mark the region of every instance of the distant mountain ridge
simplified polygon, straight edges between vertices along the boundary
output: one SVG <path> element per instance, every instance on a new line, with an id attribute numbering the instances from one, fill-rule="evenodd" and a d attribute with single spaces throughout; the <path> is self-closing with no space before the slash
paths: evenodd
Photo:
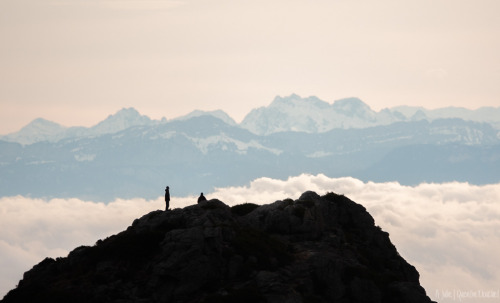
<path id="1" fill-rule="evenodd" d="M 342 99 L 330 104 L 315 97 L 302 98 L 295 94 L 285 98 L 276 97 L 272 103 L 267 107 L 262 107 L 251 111 L 242 121 L 241 127 L 247 129 L 256 134 L 263 135 L 267 135 L 273 133 L 287 131 L 294 131 L 312 133 L 319 133 L 328 131 L 334 129 L 366 128 L 381 125 L 385 125 L 405 120 L 403 115 L 385 110 L 378 112 L 373 111 L 369 106 L 357 98 Z"/>
<path id="2" fill-rule="evenodd" d="M 1 140 L 12 142 L 16 142 L 25 145 L 46 141 L 52 142 L 56 142 L 63 139 L 79 137 L 86 137 L 99 136 L 107 134 L 119 132 L 133 126 L 148 125 L 150 126 L 165 122 L 165 120 L 155 121 L 146 116 L 142 115 L 134 108 L 124 108 L 112 115 L 110 115 L 104 120 L 100 122 L 96 125 L 88 128 L 84 127 L 65 127 L 53 122 L 39 118 L 30 123 L 17 132 L 0 137 Z"/>
<path id="3" fill-rule="evenodd" d="M 221 120 L 227 124 L 232 126 L 236 126 L 237 124 L 228 114 L 221 110 L 209 111 L 208 111 L 195 110 L 190 113 L 184 116 L 183 116 L 176 118 L 172 119 L 175 120 L 187 120 L 194 117 L 205 116 L 207 116 L 206 115 L 215 117 Z"/>
<path id="4" fill-rule="evenodd" d="M 425 120 L 431 121 L 446 118 L 458 118 L 468 121 L 487 123 L 500 131 L 500 108 L 486 107 L 475 110 L 470 110 L 463 108 L 445 108 L 430 110 L 420 107 L 401 106 L 383 110 L 376 112 L 358 98 L 349 98 L 338 100 L 331 104 L 313 96 L 304 98 L 294 94 L 287 97 L 276 97 L 269 106 L 257 108 L 248 113 L 239 125 L 228 114 L 221 110 L 211 111 L 195 110 L 187 115 L 170 120 L 185 120 L 200 116 L 213 116 L 232 126 L 238 126 L 259 135 L 267 135 L 275 133 L 288 131 L 312 133 L 322 133 L 334 129 L 365 128 L 384 125 L 388 125 L 392 123 Z M 27 145 L 42 141 L 56 142 L 63 139 L 91 136 L 99 136 L 118 132 L 134 126 L 150 126 L 168 122 L 165 118 L 161 120 L 153 120 L 132 108 L 124 108 L 92 127 L 64 127 L 56 123 L 40 118 L 36 119 L 17 132 L 6 135 L 0 136 L 0 140 Z"/>
<path id="5" fill-rule="evenodd" d="M 425 119 L 429 120 L 453 118 L 459 118 L 464 120 L 491 124 L 496 129 L 500 130 L 500 107 L 481 107 L 475 110 L 471 110 L 459 107 L 452 107 L 440 108 L 432 110 L 429 110 L 422 107 L 398 106 L 390 109 L 390 111 L 403 114 L 407 119 L 414 120 L 421 120 Z"/>
<path id="6" fill-rule="evenodd" d="M 374 112 L 359 99 L 345 99 L 329 104 L 314 97 L 303 99 L 295 95 L 288 98 L 276 98 L 269 107 L 253 110 L 239 126 L 223 111 L 202 112 L 196 111 L 184 117 L 170 120 L 152 120 L 133 109 L 123 109 L 95 126 L 88 128 L 79 127 L 65 128 L 53 122 L 37 119 L 17 133 L 0 139 L 0 193 L 4 196 L 14 196 L 78 198 L 109 202 L 117 198 L 157 198 L 165 184 L 170 184 L 176 195 L 197 194 L 201 191 L 210 192 L 216 187 L 241 186 L 262 176 L 281 179 L 305 173 L 326 175 L 330 177 L 351 176 L 364 181 L 396 181 L 406 185 L 414 185 L 424 182 L 445 182 L 458 181 L 476 184 L 500 183 L 500 133 L 491 124 L 464 120 L 459 118 L 429 119 L 430 113 L 405 107 L 402 113 L 389 110 Z M 199 192 L 192 192 L 189 184 L 198 184 Z M 337 119 L 328 120 L 331 115 Z"/>
<path id="7" fill-rule="evenodd" d="M 22 195 L 34 197 L 76 197 L 98 201 L 111 201 L 117 198 L 145 197 L 152 200 L 162 194 L 157 191 L 168 183 L 177 195 L 197 194 L 189 184 L 198 184 L 199 191 L 210 192 L 216 187 L 240 186 L 262 176 L 283 179 L 304 173 L 317 174 L 321 173 L 331 177 L 351 176 L 364 181 L 397 181 L 403 184 L 412 185 L 422 182 L 436 182 L 459 181 L 477 184 L 500 183 L 500 139 L 497 131 L 488 124 L 452 119 L 411 121 L 360 129 L 334 129 L 323 133 L 281 132 L 265 135 L 257 135 L 240 127 L 230 125 L 215 117 L 203 114 L 186 120 L 175 120 L 153 125 L 141 125 L 128 128 L 119 132 L 96 136 L 63 139 L 57 142 L 41 142 L 25 145 L 0 140 L 0 193 L 6 196 Z"/>

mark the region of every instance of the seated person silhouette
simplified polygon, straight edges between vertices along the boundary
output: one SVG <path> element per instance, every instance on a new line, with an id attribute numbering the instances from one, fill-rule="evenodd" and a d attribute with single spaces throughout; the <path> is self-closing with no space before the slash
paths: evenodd
<path id="1" fill-rule="evenodd" d="M 203 194 L 202 192 L 201 195 L 199 197 L 197 202 L 199 203 L 202 202 L 207 201 L 207 200 Z"/>

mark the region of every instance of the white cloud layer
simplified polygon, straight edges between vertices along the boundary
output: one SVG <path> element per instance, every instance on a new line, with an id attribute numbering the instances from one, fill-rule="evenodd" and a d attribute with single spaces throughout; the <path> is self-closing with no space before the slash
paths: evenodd
<path id="1" fill-rule="evenodd" d="M 500 184 L 477 186 L 466 183 L 424 184 L 412 187 L 393 182 L 385 183 L 365 183 L 353 178 L 331 178 L 321 175 L 301 175 L 284 181 L 267 178 L 256 179 L 249 186 L 220 188 L 206 195 L 208 199 L 217 198 L 229 205 L 250 202 L 264 204 L 287 198 L 298 198 L 303 191 L 312 190 L 321 195 L 331 191 L 348 196 L 352 200 L 365 206 L 375 219 L 376 223 L 389 233 L 400 254 L 420 271 L 422 284 L 432 298 L 441 302 L 459 301 L 464 302 L 500 302 L 500 263 L 498 259 L 500 252 Z M 0 198 L 0 297 L 17 284 L 23 273 L 46 257 L 66 256 L 69 251 L 80 245 L 92 245 L 98 240 L 125 229 L 136 218 L 156 209 L 164 209 L 163 197 L 150 201 L 140 199 L 128 200 L 117 200 L 108 204 L 72 199 L 55 199 L 48 201 L 17 196 Z M 182 207 L 195 203 L 196 197 L 172 197 L 171 207 Z"/>

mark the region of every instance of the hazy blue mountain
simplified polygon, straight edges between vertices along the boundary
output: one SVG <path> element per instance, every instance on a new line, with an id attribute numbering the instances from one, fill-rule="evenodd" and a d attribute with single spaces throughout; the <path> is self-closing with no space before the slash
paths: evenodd
<path id="1" fill-rule="evenodd" d="M 245 128 L 256 134 L 265 135 L 278 132 L 289 131 L 295 131 L 313 133 L 324 132 L 333 129 L 364 128 L 379 125 L 385 125 L 399 121 L 407 120 L 404 116 L 398 113 L 393 113 L 387 110 L 379 112 L 373 111 L 367 104 L 356 98 L 341 99 L 330 104 L 315 97 L 302 98 L 295 94 L 288 97 L 276 97 L 272 103 L 266 107 L 261 107 L 253 110 L 242 120 L 241 127 Z"/>
<path id="2" fill-rule="evenodd" d="M 473 110 L 457 107 L 449 107 L 430 110 L 421 107 L 401 106 L 390 108 L 391 113 L 400 113 L 407 118 L 415 120 L 418 119 L 426 119 L 431 120 L 447 118 L 458 118 L 469 121 L 490 123 L 496 129 L 500 130 L 500 107 L 483 107 Z"/>
<path id="3" fill-rule="evenodd" d="M 500 170 L 500 163 L 499 159 L 500 151 L 500 145 L 484 146 L 483 147 L 457 144 L 436 145 L 430 144 L 423 144 L 421 145 L 411 145 L 398 147 L 385 154 L 381 160 L 365 169 L 357 172 L 357 175 L 364 180 L 374 180 L 378 182 L 397 181 L 403 184 L 416 184 L 424 182 L 433 182 L 438 183 L 454 181 L 464 182 L 468 182 L 472 184 L 490 184 L 500 182 L 500 178 L 498 173 Z"/>
<path id="4" fill-rule="evenodd" d="M 136 109 L 132 108 L 124 108 L 113 115 L 109 115 L 106 119 L 96 125 L 92 127 L 88 130 L 89 134 L 94 135 L 98 135 L 115 133 L 133 126 L 144 125 L 153 125 L 157 123 L 146 116 L 139 113 Z"/>
<path id="5" fill-rule="evenodd" d="M 228 114 L 221 110 L 209 111 L 208 111 L 195 110 L 190 113 L 184 116 L 179 117 L 174 119 L 175 120 L 186 120 L 195 117 L 203 116 L 208 115 L 215 117 L 223 121 L 228 124 L 234 126 L 238 124 L 228 115 Z"/>
<path id="6" fill-rule="evenodd" d="M 119 132 L 133 126 L 144 125 L 154 125 L 165 121 L 166 120 L 159 121 L 151 120 L 149 117 L 142 115 L 136 110 L 132 108 L 123 108 L 113 115 L 109 115 L 106 119 L 100 122 L 96 125 L 89 128 L 83 127 L 65 127 L 53 122 L 38 118 L 17 132 L 0 137 L 0 139 L 11 142 L 16 142 L 25 145 L 46 141 L 52 142 L 56 142 L 63 139 L 79 137 L 98 136 Z"/>
<path id="7" fill-rule="evenodd" d="M 430 121 L 446 118 L 459 118 L 467 121 L 484 122 L 492 125 L 495 129 L 500 130 L 500 108 L 486 107 L 473 110 L 462 108 L 446 108 L 430 110 L 420 107 L 401 106 L 376 112 L 358 98 L 349 98 L 338 100 L 331 104 L 313 96 L 305 98 L 293 94 L 287 97 L 276 97 L 270 105 L 252 110 L 239 125 L 226 113 L 221 110 L 209 111 L 196 110 L 184 116 L 172 120 L 187 120 L 194 117 L 205 116 L 212 116 L 232 126 L 238 126 L 259 135 L 266 135 L 274 133 L 290 131 L 312 133 L 321 133 L 336 129 L 365 128 L 391 124 L 396 122 L 425 120 Z M 56 123 L 39 118 L 35 120 L 17 132 L 0 137 L 0 140 L 15 142 L 26 145 L 44 141 L 56 142 L 62 139 L 93 136 L 115 133 L 134 126 L 145 125 L 153 125 L 165 123 L 167 119 L 157 120 L 152 120 L 131 107 L 119 111 L 93 127 L 64 127 Z"/>
<path id="8" fill-rule="evenodd" d="M 398 181 L 404 184 L 416 184 L 423 182 L 465 181 L 476 184 L 500 182 L 500 132 L 490 124 L 455 118 L 439 119 L 435 117 L 463 114 L 468 110 L 447 111 L 430 111 L 406 107 L 376 112 L 360 100 L 355 98 L 340 100 L 330 104 L 315 97 L 303 98 L 293 95 L 285 98 L 277 97 L 269 106 L 253 110 L 239 126 L 223 111 L 196 111 L 175 120 L 152 120 L 133 109 L 123 109 L 92 127 L 65 127 L 43 119 L 37 119 L 16 133 L 0 138 L 0 196 L 23 195 L 38 197 L 75 197 L 106 201 L 119 197 L 126 198 L 139 197 L 154 198 L 161 195 L 165 185 L 170 185 L 173 195 L 197 194 L 218 187 L 246 184 L 253 179 L 264 176 L 282 178 L 303 173 L 322 173 L 331 177 L 352 176 L 365 181 Z M 496 121 L 491 114 L 484 118 Z M 469 118 L 480 119 L 470 113 Z"/>
<path id="9" fill-rule="evenodd" d="M 72 137 L 53 142 L 47 141 L 26 145 L 0 140 L 0 192 L 2 196 L 21 195 L 36 197 L 74 197 L 104 201 L 109 201 L 117 197 L 126 198 L 138 197 L 155 198 L 161 195 L 165 186 L 170 185 L 172 195 L 198 194 L 203 191 L 209 192 L 215 187 L 243 185 L 256 178 L 264 176 L 282 178 L 303 173 L 322 173 L 332 177 L 351 176 L 367 181 L 399 181 L 405 184 L 416 184 L 423 181 L 436 182 L 460 180 L 479 184 L 500 182 L 500 140 L 497 135 L 497 131 L 487 124 L 454 119 L 408 121 L 366 128 L 336 129 L 320 133 L 284 131 L 264 136 L 255 134 L 238 126 L 231 125 L 211 115 L 202 115 L 187 119 L 132 126 L 121 131 L 94 136 Z M 352 114 L 361 115 L 355 109 Z"/>
<path id="10" fill-rule="evenodd" d="M 26 145 L 42 141 L 53 141 L 61 139 L 65 137 L 66 128 L 54 122 L 46 120 L 42 118 L 37 118 L 17 132 L 3 136 L 1 139 L 6 141 L 15 142 Z"/>
<path id="11" fill-rule="evenodd" d="M 334 129 L 364 128 L 390 124 L 396 122 L 405 121 L 432 120 L 448 118 L 460 118 L 467 121 L 484 122 L 491 124 L 495 128 L 500 130 L 500 108 L 485 107 L 474 110 L 453 107 L 431 110 L 420 107 L 401 106 L 383 110 L 376 112 L 358 98 L 349 98 L 338 100 L 331 104 L 314 97 L 303 98 L 294 94 L 287 97 L 276 97 L 270 105 L 252 110 L 243 120 L 240 126 L 247 129 L 256 134 L 265 135 L 278 132 L 289 131 L 295 131 L 313 133 L 324 132 Z"/>

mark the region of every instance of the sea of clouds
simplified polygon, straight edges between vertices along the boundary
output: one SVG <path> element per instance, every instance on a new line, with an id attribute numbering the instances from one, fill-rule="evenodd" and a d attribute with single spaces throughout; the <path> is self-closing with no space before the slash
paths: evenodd
<path id="1" fill-rule="evenodd" d="M 403 186 L 396 182 L 382 183 L 363 182 L 353 178 L 330 178 L 324 175 L 310 175 L 305 174 L 284 180 L 262 178 L 256 179 L 247 186 L 239 187 L 217 188 L 214 192 L 204 194 L 208 199 L 216 198 L 230 205 L 248 202 L 263 204 L 290 198 L 297 199 L 303 191 L 312 190 L 321 195 L 330 192 L 344 194 L 352 200 L 365 206 L 374 218 L 376 223 L 386 231 L 402 256 L 420 272 L 421 283 L 430 297 L 441 302 L 500 302 L 500 184 L 478 186 L 465 183 L 423 184 L 416 186 Z M 18 196 L 0 198 L 0 290 L 0 298 L 9 290 L 15 287 L 23 273 L 46 257 L 64 257 L 73 249 L 81 245 L 93 245 L 96 241 L 126 229 L 134 220 L 151 211 L 164 208 L 163 197 L 148 201 L 143 199 L 119 200 L 107 204 L 75 199 L 61 199 L 43 200 Z M 171 188 L 171 208 L 179 208 L 196 203 L 197 197 L 175 197 L 175 188 Z"/>

